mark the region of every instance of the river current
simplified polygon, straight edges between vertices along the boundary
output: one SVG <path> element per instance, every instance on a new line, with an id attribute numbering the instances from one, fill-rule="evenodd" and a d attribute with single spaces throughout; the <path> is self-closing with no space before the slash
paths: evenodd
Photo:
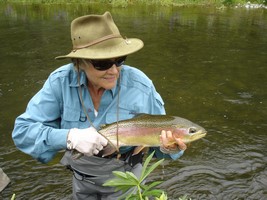
<path id="1" fill-rule="evenodd" d="M 163 181 L 160 188 L 166 191 L 170 200 L 174 200 L 186 194 L 192 199 L 259 200 L 267 199 L 267 120 L 267 74 L 267 9 L 255 9 L 237 8 L 171 7 L 130 5 L 125 8 L 114 8 L 109 5 L 89 4 L 66 4 L 62 5 L 34 4 L 14 4 L 0 3 L 0 30 L 1 44 L 0 53 L 1 57 L 0 68 L 0 166 L 11 179 L 11 183 L 0 195 L 0 199 L 10 199 L 15 192 L 17 199 L 71 199 L 71 173 L 59 164 L 62 152 L 49 164 L 42 164 L 17 150 L 13 143 L 11 136 L 15 118 L 25 110 L 28 101 L 42 86 L 49 74 L 68 61 L 55 61 L 54 57 L 68 53 L 71 49 L 70 32 L 70 22 L 78 16 L 95 13 L 102 14 L 107 10 L 111 12 L 123 36 L 141 38 L 146 46 L 139 52 L 128 57 L 126 63 L 142 70 L 150 77 L 164 100 L 167 113 L 189 119 L 204 127 L 208 132 L 206 137 L 191 144 L 180 159 L 176 161 L 167 160 L 149 176 L 148 181 Z"/>

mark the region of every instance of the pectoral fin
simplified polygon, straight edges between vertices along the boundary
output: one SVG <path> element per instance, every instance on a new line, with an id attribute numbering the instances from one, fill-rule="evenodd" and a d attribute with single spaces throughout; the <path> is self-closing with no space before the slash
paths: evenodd
<path id="1" fill-rule="evenodd" d="M 108 144 L 101 152 L 102 153 L 102 157 L 105 157 L 110 155 L 114 153 L 115 151 L 116 153 L 116 150 L 112 145 Z"/>
<path id="2" fill-rule="evenodd" d="M 146 146 L 139 146 L 135 147 L 135 148 L 132 155 L 136 155 L 140 153 L 141 151 L 145 151 Z"/>

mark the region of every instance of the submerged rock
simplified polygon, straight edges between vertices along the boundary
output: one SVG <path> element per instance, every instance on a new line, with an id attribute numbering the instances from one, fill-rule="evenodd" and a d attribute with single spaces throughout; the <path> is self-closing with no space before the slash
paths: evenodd
<path id="1" fill-rule="evenodd" d="M 10 182 L 10 181 L 9 177 L 5 174 L 1 168 L 0 169 L 0 192 L 5 189 L 5 188 Z"/>

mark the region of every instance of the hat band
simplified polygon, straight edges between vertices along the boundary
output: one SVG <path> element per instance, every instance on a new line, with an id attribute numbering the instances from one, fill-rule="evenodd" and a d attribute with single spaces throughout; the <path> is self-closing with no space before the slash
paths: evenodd
<path id="1" fill-rule="evenodd" d="M 112 34 L 105 36 L 93 41 L 94 42 L 91 42 L 85 45 L 82 45 L 73 47 L 73 51 L 75 51 L 79 49 L 86 48 L 88 47 L 104 41 L 115 38 L 121 38 L 123 37 L 119 34 Z"/>

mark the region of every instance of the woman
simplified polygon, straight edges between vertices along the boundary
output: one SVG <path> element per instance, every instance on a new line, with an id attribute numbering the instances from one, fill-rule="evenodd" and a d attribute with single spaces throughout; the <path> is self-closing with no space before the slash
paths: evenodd
<path id="1" fill-rule="evenodd" d="M 115 153 L 103 159 L 101 151 L 109 142 L 101 135 L 97 131 L 102 124 L 109 124 L 121 120 L 132 118 L 140 113 L 157 114 L 165 114 L 164 104 L 161 97 L 156 91 L 152 82 L 144 73 L 137 69 L 124 64 L 126 56 L 139 50 L 143 47 L 143 43 L 139 38 L 123 39 L 109 12 L 102 15 L 89 15 L 80 17 L 74 20 L 71 25 L 71 37 L 73 45 L 73 49 L 69 54 L 57 57 L 57 59 L 70 58 L 72 62 L 53 71 L 42 88 L 30 101 L 25 112 L 16 119 L 14 129 L 12 134 L 14 142 L 19 149 L 44 163 L 49 162 L 59 150 L 65 149 L 78 151 L 84 155 L 78 159 L 73 159 L 71 151 L 67 151 L 60 162 L 73 171 L 73 199 L 118 199 L 122 191 L 115 192 L 114 188 L 101 186 L 104 182 L 112 177 L 112 171 L 116 170 L 125 171 L 131 171 L 138 176 L 142 168 L 142 153 L 132 156 L 133 147 L 120 148 L 120 160 Z M 166 145 L 173 134 L 169 131 L 162 130 L 161 137 L 163 148 L 177 150 L 177 154 L 169 155 L 164 154 L 156 148 L 156 156 L 178 158 L 183 152 L 178 149 L 186 150 L 186 145 L 178 139 L 175 145 L 170 146 Z"/>

